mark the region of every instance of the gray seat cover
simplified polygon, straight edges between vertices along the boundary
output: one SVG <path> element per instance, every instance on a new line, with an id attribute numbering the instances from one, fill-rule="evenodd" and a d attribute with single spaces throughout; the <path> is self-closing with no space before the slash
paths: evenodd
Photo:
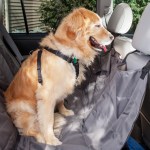
<path id="1" fill-rule="evenodd" d="M 4 103 L 5 102 L 3 94 L 2 94 L 3 92 L 0 87 L 0 149 L 3 150 L 10 150 L 14 149 L 17 139 L 17 134 L 18 134 L 17 130 L 14 126 L 11 120 L 6 111 L 6 109 Z"/>
<path id="2" fill-rule="evenodd" d="M 60 135 L 59 134 L 59 139 L 64 143 L 61 145 L 56 147 L 39 143 L 36 142 L 34 138 L 30 137 L 21 136 L 20 139 L 16 145 L 17 150 L 69 150 L 120 150 L 123 146 L 127 139 L 131 131 L 135 121 L 139 114 L 140 107 L 145 94 L 145 92 L 147 81 L 147 74 L 144 79 L 140 78 L 142 72 L 142 68 L 134 70 L 131 69 L 126 71 L 122 67 L 118 67 L 119 60 L 116 54 L 112 51 L 109 55 L 102 57 L 104 58 L 98 57 L 98 59 L 93 66 L 88 69 L 86 82 L 81 85 L 81 86 L 76 88 L 74 93 L 67 98 L 66 102 L 66 106 L 74 110 L 75 115 L 67 118 L 67 125 L 64 126 Z M 109 75 L 105 74 L 110 71 Z M 13 146 L 12 149 L 15 149 Z"/>
<path id="3" fill-rule="evenodd" d="M 8 115 L 6 111 L 5 104 L 4 96 L 3 93 L 6 89 L 10 83 L 12 81 L 13 77 L 18 70 L 19 68 L 19 64 L 17 61 L 9 51 L 5 45 L 3 41 L 3 37 L 0 33 L 0 150 L 14 150 L 17 141 L 17 137 L 18 133 L 17 130 L 13 124 L 12 121 Z"/>
<path id="4" fill-rule="evenodd" d="M 93 69 L 90 73 L 88 73 L 92 75 L 87 80 L 89 84 L 82 84 L 85 86 L 78 87 L 75 91 L 75 93 L 67 98 L 67 107 L 73 109 L 76 114 L 72 117 L 68 118 L 67 117 L 68 123 L 63 129 L 61 134 L 59 138 L 63 143 L 62 145 L 54 147 L 38 143 L 32 138 L 26 137 L 22 137 L 17 148 L 18 150 L 22 150 L 24 147 L 24 150 L 30 149 L 33 150 L 44 150 L 42 149 L 51 150 L 88 150 L 117 150 L 121 149 L 126 141 L 128 136 L 131 131 L 135 121 L 138 115 L 142 100 L 144 96 L 147 80 L 147 75 L 144 80 L 140 79 L 141 73 L 141 69 L 137 70 L 121 71 L 117 66 L 119 61 L 115 57 L 111 56 L 111 74 L 108 76 L 100 74 L 100 75 L 93 73 Z"/>
<path id="5" fill-rule="evenodd" d="M 9 71 L 10 69 L 11 73 L 13 76 L 10 75 L 10 77 L 9 78 L 14 76 L 16 73 L 18 70 L 20 66 L 18 62 L 10 52 L 8 48 L 6 46 L 3 40 L 3 36 L 0 31 L 0 53 L 8 65 L 9 67 Z M 9 75 L 10 74 L 6 74 L 8 77 Z"/>
<path id="6" fill-rule="evenodd" d="M 150 4 L 148 4 L 148 5 L 145 9 L 138 24 L 134 35 L 132 44 L 139 52 L 134 53 L 128 56 L 127 59 L 127 65 L 129 70 L 138 69 L 144 66 L 150 59 L 150 20 L 148 19 L 150 12 Z M 150 148 L 150 108 L 150 73 L 149 76 L 146 92 L 146 93 L 144 101 L 140 114 L 141 125 L 142 131 L 142 136 L 143 140 L 148 147 Z"/>
<path id="7" fill-rule="evenodd" d="M 1 51 L 0 54 L 0 86 L 0 150 L 10 150 L 14 149 L 17 139 L 17 137 L 18 133 L 6 111 L 5 104 L 4 95 L 3 97 L 3 92 L 8 86 L 13 77 L 13 74 L 10 69 L 2 54 L 1 55 Z"/>

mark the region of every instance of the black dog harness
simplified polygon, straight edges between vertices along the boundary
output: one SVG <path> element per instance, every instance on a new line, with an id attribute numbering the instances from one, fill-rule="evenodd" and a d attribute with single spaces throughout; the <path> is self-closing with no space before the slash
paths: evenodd
<path id="1" fill-rule="evenodd" d="M 60 51 L 52 49 L 52 48 L 47 47 L 43 47 L 39 49 L 37 57 L 37 66 L 38 78 L 38 82 L 41 84 L 43 84 L 43 80 L 41 70 L 41 63 L 42 49 L 45 49 L 50 52 L 63 59 L 69 63 L 72 63 L 75 69 L 76 73 L 76 80 L 79 74 L 79 66 L 78 59 L 75 58 L 77 57 L 69 57 L 60 52 Z"/>

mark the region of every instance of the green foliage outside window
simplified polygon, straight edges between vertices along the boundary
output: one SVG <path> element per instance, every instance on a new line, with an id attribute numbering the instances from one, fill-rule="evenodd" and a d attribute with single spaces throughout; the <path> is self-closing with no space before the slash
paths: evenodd
<path id="1" fill-rule="evenodd" d="M 133 33 L 135 29 L 137 24 L 138 24 L 139 18 L 140 18 L 143 11 L 145 7 L 150 1 L 150 0 L 114 0 L 114 6 L 115 6 L 120 3 L 125 2 L 123 3 L 128 3 L 130 6 L 133 12 L 133 22 L 130 32 L 132 32 Z"/>
<path id="2" fill-rule="evenodd" d="M 72 9 L 83 6 L 84 7 L 93 11 L 96 11 L 96 0 L 43 0 L 40 7 L 39 11 L 41 14 L 41 19 L 42 23 L 49 27 L 50 27 L 51 30 L 55 30 L 63 17 L 65 17 Z"/>
<path id="3" fill-rule="evenodd" d="M 43 0 L 39 9 L 39 11 L 41 14 L 41 19 L 42 23 L 50 28 L 50 30 L 55 30 L 63 17 L 65 17 L 72 9 L 83 6 L 84 7 L 93 11 L 96 11 L 96 0 Z M 150 1 L 150 0 L 113 0 L 114 2 L 114 7 L 118 4 L 124 2 L 129 4 L 133 12 L 133 23 L 130 32 L 134 32 L 135 29 L 141 15 L 145 7 Z"/>

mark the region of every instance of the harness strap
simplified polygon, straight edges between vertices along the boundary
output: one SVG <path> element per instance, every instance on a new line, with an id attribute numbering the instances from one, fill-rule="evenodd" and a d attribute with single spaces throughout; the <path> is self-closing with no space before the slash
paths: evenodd
<path id="1" fill-rule="evenodd" d="M 69 63 L 72 63 L 75 69 L 76 75 L 76 80 L 79 74 L 79 66 L 78 59 L 70 57 L 67 56 L 60 52 L 61 51 L 50 49 L 52 48 L 44 47 L 43 48 L 59 57 L 63 59 Z M 40 48 L 39 52 L 38 50 L 37 62 L 37 66 L 38 78 L 38 82 L 41 84 L 43 84 L 43 82 L 41 70 L 41 62 L 42 48 Z"/>
<path id="2" fill-rule="evenodd" d="M 58 56 L 59 57 L 60 57 L 66 61 L 70 63 L 72 63 L 73 60 L 72 57 L 69 57 L 60 52 L 60 51 L 52 49 L 53 48 L 45 47 L 41 47 L 52 53 Z"/>
<path id="3" fill-rule="evenodd" d="M 144 79 L 147 74 L 149 73 L 150 69 L 150 59 L 147 64 L 142 68 L 142 73 L 140 77 L 142 79 Z"/>
<path id="4" fill-rule="evenodd" d="M 41 70 L 41 58 L 42 52 L 41 48 L 38 52 L 37 59 L 37 69 L 38 77 L 38 81 L 42 86 L 43 82 Z"/>
<path id="5" fill-rule="evenodd" d="M 50 52 L 63 59 L 69 63 L 72 63 L 75 69 L 76 73 L 76 79 L 78 77 L 79 73 L 79 66 L 78 59 L 70 57 L 67 56 L 60 52 L 61 51 L 55 50 L 54 49 L 44 46 L 46 47 L 42 47 L 45 49 Z"/>
<path id="6" fill-rule="evenodd" d="M 78 62 L 76 63 L 72 62 L 74 63 L 72 63 L 75 69 L 76 73 L 76 80 L 79 75 L 79 63 Z"/>

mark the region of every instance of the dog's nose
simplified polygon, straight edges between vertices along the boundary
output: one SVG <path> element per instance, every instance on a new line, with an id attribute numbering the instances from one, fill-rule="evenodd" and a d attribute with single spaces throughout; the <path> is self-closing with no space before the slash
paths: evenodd
<path id="1" fill-rule="evenodd" d="M 113 37 L 115 36 L 111 35 L 108 37 L 112 40 L 115 38 Z"/>

